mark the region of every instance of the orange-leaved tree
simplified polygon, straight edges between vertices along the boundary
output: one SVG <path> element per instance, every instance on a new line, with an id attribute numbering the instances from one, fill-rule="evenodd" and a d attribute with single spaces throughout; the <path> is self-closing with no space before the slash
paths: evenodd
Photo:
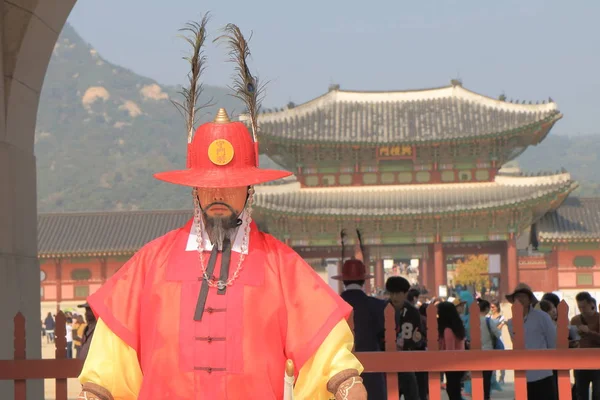
<path id="1" fill-rule="evenodd" d="M 484 287 L 489 289 L 490 283 L 488 273 L 488 255 L 469 255 L 464 261 L 460 260 L 458 261 L 454 278 L 454 283 L 466 286 L 472 286 L 479 290 Z"/>

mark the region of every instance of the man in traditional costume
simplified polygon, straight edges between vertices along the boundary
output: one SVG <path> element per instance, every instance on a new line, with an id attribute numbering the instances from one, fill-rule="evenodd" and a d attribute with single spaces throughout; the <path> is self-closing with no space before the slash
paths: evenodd
<path id="1" fill-rule="evenodd" d="M 288 176 L 289 172 L 259 169 L 256 136 L 256 79 L 250 75 L 246 64 L 247 44 L 236 25 L 228 25 L 226 38 L 236 54 L 242 81 L 237 94 L 246 101 L 253 135 L 243 122 L 231 122 L 222 108 L 213 121 L 202 125 L 193 134 L 195 103 L 199 93 L 198 78 L 204 59 L 200 50 L 205 36 L 206 17 L 201 24 L 192 25 L 194 53 L 190 59 L 192 70 L 184 108 L 189 111 L 187 169 L 156 174 L 157 179 L 193 188 L 195 215 L 186 225 L 147 244 L 87 301 L 98 317 L 92 344 L 80 378 L 83 388 L 80 399 L 119 400 L 194 400 L 282 399 L 284 395 L 284 372 L 290 360 L 297 367 L 294 399 L 319 400 L 365 400 L 367 396 L 360 375 L 363 368 L 352 353 L 353 337 L 346 320 L 352 310 L 294 251 L 273 237 L 259 231 L 251 218 L 254 185 Z"/>
<path id="2" fill-rule="evenodd" d="M 361 352 L 385 351 L 385 309 L 387 305 L 387 301 L 366 295 L 364 290 L 365 280 L 370 279 L 374 276 L 367 273 L 365 264 L 361 260 L 355 259 L 349 259 L 344 262 L 341 275 L 332 276 L 332 279 L 343 281 L 345 290 L 341 293 L 341 297 L 353 308 L 355 351 Z M 362 376 L 364 385 L 367 391 L 369 400 L 387 400 L 386 378 L 384 373 L 364 373 Z"/>

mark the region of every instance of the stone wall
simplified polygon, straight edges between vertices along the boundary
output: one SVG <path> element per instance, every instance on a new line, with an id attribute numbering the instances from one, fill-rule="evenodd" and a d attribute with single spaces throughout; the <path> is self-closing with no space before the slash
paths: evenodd
<path id="1" fill-rule="evenodd" d="M 0 359 L 13 359 L 13 316 L 20 311 L 27 317 L 27 357 L 41 358 L 40 332 L 39 269 L 37 251 L 36 164 L 33 145 L 39 96 L 50 57 L 59 33 L 76 0 L 0 0 L 0 68 L 3 78 L 0 83 Z M 29 381 L 27 389 L 28 399 L 39 399 L 43 397 L 42 381 Z M 0 399 L 13 398 L 13 382 L 0 381 Z"/>

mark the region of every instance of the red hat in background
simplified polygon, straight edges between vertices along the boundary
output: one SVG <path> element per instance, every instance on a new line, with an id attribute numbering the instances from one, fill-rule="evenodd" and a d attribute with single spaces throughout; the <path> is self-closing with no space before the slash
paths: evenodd
<path id="1" fill-rule="evenodd" d="M 188 169 L 156 173 L 155 178 L 171 183 L 185 186 L 205 188 L 228 188 L 249 186 L 279 179 L 293 174 L 287 171 L 262 169 L 258 168 L 258 147 L 244 123 L 240 122 L 231 122 L 225 110 L 221 107 L 213 122 L 206 123 L 198 127 L 188 148 L 187 158 Z"/>
<path id="2" fill-rule="evenodd" d="M 332 279 L 346 281 L 355 281 L 364 280 L 368 279 L 373 278 L 373 275 L 367 273 L 366 268 L 363 262 L 359 260 L 355 259 L 351 259 L 343 263 L 342 269 L 342 274 L 340 275 L 333 276 Z"/>

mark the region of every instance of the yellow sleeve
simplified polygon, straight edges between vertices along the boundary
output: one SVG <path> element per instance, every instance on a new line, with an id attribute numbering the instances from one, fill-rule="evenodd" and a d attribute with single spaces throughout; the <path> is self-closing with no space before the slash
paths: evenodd
<path id="1" fill-rule="evenodd" d="M 99 385 L 108 390 L 116 400 L 137 400 L 143 378 L 136 352 L 117 336 L 99 319 L 96 325 L 88 354 L 81 373 L 78 379 L 82 384 L 88 382 Z"/>
<path id="2" fill-rule="evenodd" d="M 341 320 L 333 329 L 326 338 L 316 352 L 304 365 L 300 370 L 296 384 L 294 388 L 294 398 L 300 400 L 328 400 L 332 398 L 332 394 L 327 391 L 327 384 L 330 378 L 342 371 L 348 369 L 356 369 L 361 374 L 364 368 L 352 352 L 354 341 L 353 333 L 345 320 Z"/>

